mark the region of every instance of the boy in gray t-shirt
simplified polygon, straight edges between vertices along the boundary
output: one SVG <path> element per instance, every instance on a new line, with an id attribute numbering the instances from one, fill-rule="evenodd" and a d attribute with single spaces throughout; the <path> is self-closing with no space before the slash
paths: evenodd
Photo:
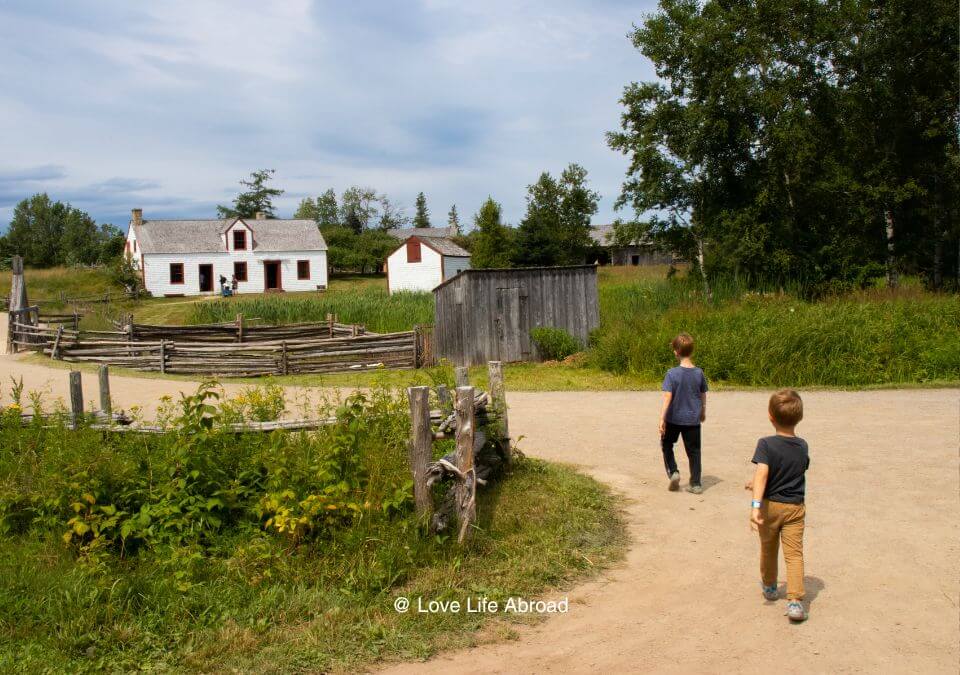
<path id="1" fill-rule="evenodd" d="M 701 494 L 701 423 L 705 421 L 706 409 L 707 382 L 702 370 L 694 365 L 691 359 L 694 347 L 693 339 L 688 333 L 681 333 L 670 343 L 679 362 L 678 366 L 670 369 L 665 376 L 662 387 L 664 393 L 659 426 L 662 453 L 671 491 L 679 489 L 680 477 L 673 449 L 678 437 L 682 437 L 690 468 L 690 480 L 687 490 L 695 494 Z"/>

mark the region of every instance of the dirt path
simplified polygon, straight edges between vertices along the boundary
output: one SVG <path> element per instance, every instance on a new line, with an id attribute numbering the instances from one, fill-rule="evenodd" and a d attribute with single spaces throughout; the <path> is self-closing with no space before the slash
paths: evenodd
<path id="1" fill-rule="evenodd" d="M 627 514 L 633 543 L 623 564 L 570 593 L 570 612 L 534 626 L 518 628 L 519 639 L 441 655 L 427 662 L 397 665 L 391 672 L 679 672 L 958 672 L 960 600 L 960 462 L 960 390 L 900 390 L 869 392 L 810 392 L 804 395 L 807 418 L 800 429 L 811 445 L 812 464 L 808 475 L 807 590 L 812 603 L 810 621 L 794 627 L 783 616 L 783 602 L 765 605 L 759 594 L 756 539 L 747 529 L 748 496 L 741 486 L 750 472 L 749 458 L 756 438 L 767 433 L 765 392 L 723 392 L 712 395 L 704 435 L 704 495 L 666 492 L 656 438 L 657 392 L 517 393 L 509 395 L 511 427 L 527 454 L 574 463 L 628 497 Z M 149 404 L 159 396 L 193 388 L 189 383 L 114 377 L 113 394 L 123 405 Z M 47 384 L 56 396 L 66 393 L 66 372 L 0 357 L 0 380 L 5 401 L 9 391 L 8 373 L 23 374 L 27 389 Z M 87 400 L 95 397 L 94 375 L 83 374 Z"/>

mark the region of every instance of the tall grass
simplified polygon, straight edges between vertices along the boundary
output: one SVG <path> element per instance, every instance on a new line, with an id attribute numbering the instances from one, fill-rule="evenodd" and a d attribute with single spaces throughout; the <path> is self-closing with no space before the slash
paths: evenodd
<path id="1" fill-rule="evenodd" d="M 431 293 L 397 293 L 390 295 L 383 288 L 363 287 L 352 291 L 319 295 L 282 297 L 276 296 L 239 297 L 195 304 L 190 323 L 213 323 L 234 320 L 238 312 L 250 317 L 257 317 L 270 324 L 323 321 L 328 313 L 337 315 L 340 322 L 363 324 L 370 330 L 376 332 L 391 332 L 411 330 L 415 324 L 431 324 L 434 319 L 434 301 Z"/>
<path id="2" fill-rule="evenodd" d="M 912 287 L 899 292 L 869 290 L 813 301 L 802 300 L 802 288 L 796 287 L 759 292 L 748 290 L 746 283 L 732 279 L 713 283 L 711 300 L 705 298 L 696 279 L 683 279 L 608 285 L 601 288 L 601 328 L 593 335 L 592 363 L 611 372 L 636 374 L 656 380 L 675 362 L 668 343 L 681 330 L 692 334 L 697 342 L 696 360 L 712 379 L 740 385 L 773 386 L 856 386 L 960 379 L 960 298 L 955 295 L 936 295 Z"/>
<path id="3" fill-rule="evenodd" d="M 123 293 L 123 288 L 113 282 L 106 267 L 56 267 L 41 269 L 26 269 L 25 274 L 29 300 L 58 300 L 61 292 L 71 298 L 82 297 L 107 293 Z M 11 283 L 11 271 L 7 270 L 0 270 L 0 295 L 5 296 L 9 294 Z"/>
<path id="4" fill-rule="evenodd" d="M 500 601 L 515 595 L 527 597 L 601 565 L 621 548 L 623 531 L 614 500 L 595 482 L 568 469 L 530 460 L 520 461 L 511 476 L 480 493 L 478 527 L 470 547 L 461 548 L 444 536 L 426 536 L 412 510 L 405 450 L 409 429 L 404 396 L 380 390 L 349 400 L 336 411 L 340 422 L 313 434 L 283 433 L 238 436 L 221 429 L 232 413 L 207 397 L 191 397 L 168 423 L 169 434 L 145 437 L 41 424 L 22 428 L 17 408 L 0 413 L 0 672 L 170 671 L 175 672 L 323 672 L 352 669 L 380 658 L 424 657 L 441 647 L 465 646 L 484 619 L 468 614 L 422 615 L 393 611 L 394 595 L 462 600 L 481 594 Z M 310 526 L 299 535 L 289 518 L 302 519 Z"/>

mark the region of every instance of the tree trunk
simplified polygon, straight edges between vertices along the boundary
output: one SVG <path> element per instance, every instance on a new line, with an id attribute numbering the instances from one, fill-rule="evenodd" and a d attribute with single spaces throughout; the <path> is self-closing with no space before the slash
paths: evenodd
<path id="1" fill-rule="evenodd" d="M 707 276 L 704 263 L 704 248 L 703 239 L 696 235 L 697 253 L 697 259 L 702 279 L 705 297 L 708 301 L 712 300 L 712 295 Z"/>
<path id="2" fill-rule="evenodd" d="M 899 274 L 897 268 L 895 256 L 894 234 L 895 230 L 894 217 L 891 209 L 886 207 L 884 213 L 887 253 L 887 284 L 888 288 L 897 288 L 899 284 Z"/>

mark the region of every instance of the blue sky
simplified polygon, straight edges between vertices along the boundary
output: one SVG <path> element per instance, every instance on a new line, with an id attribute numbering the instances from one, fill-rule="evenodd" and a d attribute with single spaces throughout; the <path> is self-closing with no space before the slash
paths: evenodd
<path id="1" fill-rule="evenodd" d="M 290 216 L 301 198 L 356 185 L 375 187 L 411 212 L 416 192 L 425 191 L 434 223 L 441 225 L 452 202 L 466 221 L 489 194 L 502 203 L 509 223 L 523 217 L 525 189 L 545 169 L 557 174 L 570 162 L 582 163 L 603 198 L 595 222 L 610 221 L 627 160 L 606 147 L 604 133 L 619 126 L 621 89 L 630 81 L 654 79 L 652 65 L 633 49 L 626 35 L 656 4 L 651 0 L 523 0 L 465 3 L 446 0 L 371 2 L 287 0 L 280 2 L 177 0 L 142 2 L 103 0 L 0 0 L 0 228 L 6 228 L 16 202 L 40 190 L 85 210 L 101 222 L 126 225 L 131 207 L 143 207 L 146 218 L 215 217 L 215 206 L 236 196 L 238 180 L 258 168 L 275 168 L 277 185 L 288 191 L 277 203 L 279 215 Z"/>

